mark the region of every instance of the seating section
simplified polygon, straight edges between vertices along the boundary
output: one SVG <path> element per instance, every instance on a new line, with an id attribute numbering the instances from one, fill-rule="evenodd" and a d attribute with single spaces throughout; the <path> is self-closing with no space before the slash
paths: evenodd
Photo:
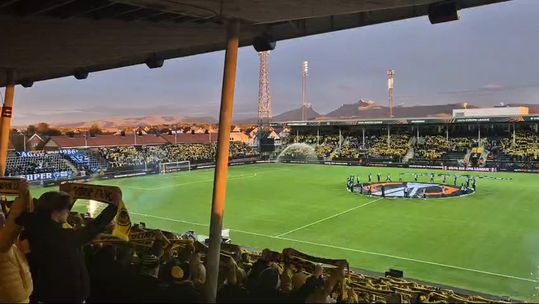
<path id="1" fill-rule="evenodd" d="M 440 135 L 426 135 L 416 138 L 409 134 L 391 134 L 388 142 L 387 135 L 366 135 L 364 139 L 357 135 L 348 135 L 340 138 L 336 135 L 316 135 L 312 134 L 292 135 L 281 139 L 282 146 L 279 151 L 283 151 L 287 145 L 298 142 L 312 146 L 318 160 L 350 160 L 365 163 L 403 163 L 423 165 L 486 166 L 505 168 L 539 169 L 539 135 L 532 131 L 517 131 L 514 139 L 510 136 L 481 138 L 481 145 L 474 136 L 447 137 Z M 73 153 L 45 153 L 39 152 L 22 155 L 13 152 L 8 155 L 7 175 L 14 175 L 71 171 L 76 174 L 81 171 L 92 174 L 106 170 L 123 169 L 157 168 L 160 163 L 182 161 L 189 161 L 193 163 L 212 163 L 215 159 L 217 145 L 215 141 L 208 143 L 191 143 L 105 147 L 94 149 L 80 149 Z M 256 158 L 260 156 L 256 148 L 240 142 L 230 142 L 230 159 Z"/>
<path id="2" fill-rule="evenodd" d="M 513 158 L 513 161 L 529 161 L 527 160 L 539 161 L 539 135 L 533 133 L 528 131 L 529 132 L 516 132 L 515 137 L 514 143 L 512 138 L 502 138 L 501 143 L 501 150 L 504 154 L 509 156 Z"/>
<path id="3" fill-rule="evenodd" d="M 350 269 L 347 261 L 322 258 L 308 255 L 290 248 L 277 252 L 266 249 L 260 252 L 234 245 L 225 240 L 222 245 L 218 281 L 217 302 L 234 303 L 259 302 L 282 303 L 292 302 L 299 303 L 498 303 L 510 303 L 511 299 L 500 299 L 460 293 L 455 291 L 403 278 L 384 276 L 367 275 Z M 183 234 L 147 228 L 141 224 L 135 224 L 131 230 L 129 243 L 117 240 L 111 234 L 111 227 L 90 245 L 85 248 L 92 287 L 89 302 L 115 301 L 160 302 L 197 302 L 202 300 L 203 286 L 206 277 L 199 274 L 205 271 L 207 246 L 199 241 L 195 232 L 190 231 Z M 72 213 L 67 221 L 77 229 L 92 219 L 86 215 Z M 159 284 L 135 285 L 146 276 L 148 271 L 158 274 L 156 280 Z M 117 281 L 118 276 L 123 280 Z"/>
<path id="4" fill-rule="evenodd" d="M 512 136 L 498 137 L 493 136 L 481 138 L 481 143 L 479 143 L 476 135 L 448 137 L 441 135 L 423 135 L 418 138 L 408 134 L 391 134 L 389 144 L 387 135 L 366 135 L 364 139 L 359 135 L 342 136 L 339 147 L 339 136 L 318 136 L 311 134 L 305 134 L 282 139 L 283 146 L 298 142 L 313 146 L 319 159 L 352 160 L 368 163 L 403 163 L 425 165 L 447 165 L 462 166 L 466 164 L 476 166 L 494 166 L 500 168 L 525 168 L 530 169 L 539 168 L 539 134 L 530 130 L 516 132 L 514 142 Z"/>
<path id="5" fill-rule="evenodd" d="M 217 143 L 210 143 L 208 144 L 171 144 L 155 146 L 136 146 L 101 148 L 99 150 L 100 154 L 109 162 L 111 168 L 150 166 L 155 166 L 161 163 L 181 161 L 190 161 L 194 163 L 199 163 L 214 162 L 217 149 Z M 254 148 L 244 143 L 236 142 L 230 142 L 230 159 L 237 159 L 258 157 L 260 153 Z"/>
<path id="6" fill-rule="evenodd" d="M 375 139 L 373 141 L 372 147 L 368 151 L 368 160 L 373 161 L 401 162 L 402 158 L 406 155 L 411 146 L 410 139 L 410 135 L 391 135 L 389 141 L 387 137 L 383 136 Z"/>
<path id="7" fill-rule="evenodd" d="M 447 139 L 446 137 L 437 135 L 438 136 L 425 136 L 419 139 L 414 150 L 414 157 L 410 162 L 417 164 L 434 164 L 457 165 L 464 160 L 466 153 L 477 142 L 469 138 L 463 137 L 456 137 Z"/>
<path id="8" fill-rule="evenodd" d="M 21 153 L 17 152 L 9 152 L 7 162 L 6 176 L 14 176 L 34 174 L 45 173 L 50 173 L 64 171 L 72 171 L 70 164 L 61 153 L 31 152 L 27 153 L 25 152 Z"/>

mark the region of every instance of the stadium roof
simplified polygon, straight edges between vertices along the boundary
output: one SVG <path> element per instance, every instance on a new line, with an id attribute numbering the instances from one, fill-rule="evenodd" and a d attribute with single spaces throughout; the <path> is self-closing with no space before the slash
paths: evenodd
<path id="1" fill-rule="evenodd" d="M 95 137 L 89 136 L 87 138 L 84 136 L 76 136 L 72 137 L 63 135 L 61 136 L 51 136 L 49 141 L 45 146 L 49 148 L 69 148 L 92 147 L 111 147 L 122 146 L 145 145 L 160 145 L 168 142 L 160 136 L 153 135 L 133 136 L 109 135 L 96 135 Z"/>
<path id="2" fill-rule="evenodd" d="M 202 133 L 189 134 L 189 133 L 185 134 L 181 134 L 173 135 L 161 135 L 167 142 L 172 143 L 190 144 L 197 143 L 205 144 L 213 142 L 217 142 L 218 138 L 218 133 L 210 133 L 206 134 Z"/>
<path id="3" fill-rule="evenodd" d="M 66 135 L 52 136 L 46 145 L 47 148 L 72 148 L 95 147 L 113 147 L 122 146 L 145 145 L 160 145 L 168 143 L 189 144 L 198 143 L 205 144 L 217 141 L 217 133 L 211 133 L 209 134 L 178 134 L 175 139 L 175 135 L 140 135 L 136 136 L 132 135 L 123 136 L 119 135 L 99 135 L 86 137 L 81 135 L 71 137 Z"/>
<path id="4" fill-rule="evenodd" d="M 307 127 L 347 126 L 362 126 L 385 125 L 413 125 L 436 124 L 460 124 L 495 123 L 505 123 L 526 122 L 539 123 L 539 115 L 519 115 L 517 116 L 502 116 L 480 117 L 464 117 L 460 118 L 448 117 L 405 118 L 367 119 L 326 120 L 300 121 L 279 122 L 271 123 L 272 126 Z"/>
<path id="5" fill-rule="evenodd" d="M 434 0 L 365 0 L 359 1 L 337 0 L 113 0 L 0 0 L 0 35 L 2 39 L 0 51 L 0 86 L 5 86 L 9 82 L 29 86 L 35 81 L 73 75 L 85 79 L 86 73 L 144 63 L 158 67 L 161 60 L 225 49 L 224 19 L 234 18 L 241 21 L 240 46 L 251 45 L 254 37 L 265 33 L 270 34 L 276 41 L 281 40 L 415 17 L 429 14 L 429 5 L 448 1 Z M 459 10 L 508 0 L 457 0 Z M 7 71 L 15 71 L 14 78 L 8 81 Z"/>

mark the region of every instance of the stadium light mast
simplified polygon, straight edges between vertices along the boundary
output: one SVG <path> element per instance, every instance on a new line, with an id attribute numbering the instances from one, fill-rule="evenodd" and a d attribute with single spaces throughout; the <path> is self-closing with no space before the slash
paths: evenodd
<path id="1" fill-rule="evenodd" d="M 388 83 L 389 104 L 389 117 L 392 118 L 394 117 L 393 111 L 394 103 L 394 82 L 395 70 L 391 69 L 387 71 Z"/>
<path id="2" fill-rule="evenodd" d="M 306 109 L 308 105 L 307 96 L 307 87 L 308 67 L 308 61 L 304 61 L 303 63 L 302 82 L 302 121 L 306 121 Z"/>
<path id="3" fill-rule="evenodd" d="M 268 127 L 272 116 L 271 104 L 271 100 L 269 78 L 269 59 L 270 51 L 263 51 L 258 53 L 260 59 L 259 82 L 258 105 L 258 122 L 259 130 Z"/>

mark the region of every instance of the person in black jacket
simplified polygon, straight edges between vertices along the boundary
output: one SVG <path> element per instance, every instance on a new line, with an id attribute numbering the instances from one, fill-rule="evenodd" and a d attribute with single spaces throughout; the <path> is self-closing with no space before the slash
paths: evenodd
<path id="1" fill-rule="evenodd" d="M 34 293 L 31 300 L 42 302 L 65 302 L 80 303 L 86 301 L 90 293 L 89 277 L 84 258 L 83 245 L 89 242 L 109 224 L 117 213 L 117 207 L 121 199 L 121 193 L 115 194 L 111 203 L 101 214 L 83 228 L 77 229 L 64 229 L 62 225 L 66 223 L 73 200 L 67 192 L 52 191 L 43 194 L 37 202 L 35 212 L 25 214 L 19 217 L 19 221 L 25 228 L 30 246 L 29 262 L 34 284 Z"/>

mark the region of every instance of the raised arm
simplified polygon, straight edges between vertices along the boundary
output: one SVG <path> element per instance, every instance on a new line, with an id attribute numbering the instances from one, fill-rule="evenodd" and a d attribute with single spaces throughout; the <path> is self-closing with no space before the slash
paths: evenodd
<path id="1" fill-rule="evenodd" d="M 20 226 L 15 223 L 15 219 L 19 217 L 22 213 L 26 211 L 30 204 L 31 199 L 28 182 L 24 181 L 19 184 L 19 194 L 15 201 L 10 209 L 9 215 L 7 215 L 6 223 L 4 227 L 0 229 L 0 252 L 7 252 L 15 242 L 21 230 L 21 226 Z"/>
<path id="2" fill-rule="evenodd" d="M 78 247 L 85 244 L 93 239 L 106 228 L 106 227 L 113 219 L 116 216 L 119 204 L 122 199 L 122 195 L 121 192 L 114 195 L 112 202 L 91 222 L 84 227 L 70 232 L 73 233 L 73 240 Z"/>

